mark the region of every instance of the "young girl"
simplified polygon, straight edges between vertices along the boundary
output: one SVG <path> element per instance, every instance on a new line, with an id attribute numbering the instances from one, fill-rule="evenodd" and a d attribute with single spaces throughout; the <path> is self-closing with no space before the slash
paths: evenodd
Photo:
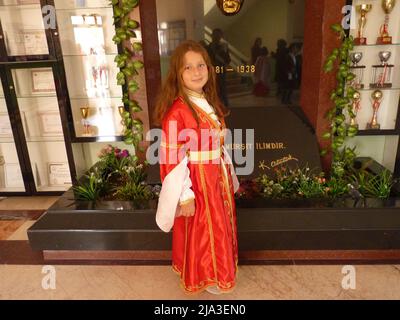
<path id="1" fill-rule="evenodd" d="M 181 285 L 186 293 L 196 293 L 205 290 L 215 294 L 231 291 L 234 287 L 237 270 L 238 254 L 235 201 L 233 197 L 239 186 L 231 160 L 224 146 L 225 123 L 224 118 L 228 113 L 218 98 L 216 87 L 216 76 L 209 57 L 204 47 L 193 41 L 187 41 L 178 46 L 171 58 L 169 73 L 160 95 L 156 109 L 155 123 L 162 124 L 163 135 L 160 147 L 160 173 L 162 184 L 156 217 L 157 225 L 167 233 L 173 226 L 172 267 L 180 275 Z M 211 133 L 204 138 L 204 131 Z"/>

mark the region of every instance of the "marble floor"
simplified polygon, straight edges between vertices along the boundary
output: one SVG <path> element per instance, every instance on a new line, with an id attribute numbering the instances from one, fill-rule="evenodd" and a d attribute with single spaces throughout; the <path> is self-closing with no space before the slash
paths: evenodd
<path id="1" fill-rule="evenodd" d="M 354 266 L 355 275 L 354 280 L 355 288 L 346 290 L 342 286 L 345 277 L 343 265 L 267 265 L 263 266 L 243 265 L 239 266 L 239 270 L 236 289 L 230 293 L 218 297 L 205 292 L 195 295 L 187 295 L 181 290 L 177 276 L 169 266 L 85 265 L 59 265 L 49 266 L 55 270 L 55 289 L 44 289 L 41 284 L 46 275 L 46 265 L 26 265 L 0 264 L 0 299 L 163 299 L 167 300 L 176 299 L 225 299 L 229 300 L 244 299 L 341 299 L 400 299 L 400 265 L 360 265 Z M 0 219 L 0 241 L 27 240 L 26 230 L 35 222 L 27 218 Z M 55 201 L 55 197 L 11 198 L 0 201 L 1 212 L 12 210 L 44 209 Z"/>
<path id="2" fill-rule="evenodd" d="M 356 266 L 355 289 L 346 290 L 342 288 L 342 266 L 240 266 L 236 289 L 232 292 L 218 297 L 205 292 L 193 296 L 184 294 L 179 286 L 177 275 L 167 266 L 54 266 L 55 284 L 55 289 L 43 289 L 42 282 L 46 274 L 42 273 L 42 266 L 28 266 L 2 265 L 0 269 L 0 299 L 160 299 L 164 300 L 185 299 L 233 299 L 255 300 L 284 299 L 315 299 L 319 300 L 332 299 L 400 299 L 400 266 Z"/>

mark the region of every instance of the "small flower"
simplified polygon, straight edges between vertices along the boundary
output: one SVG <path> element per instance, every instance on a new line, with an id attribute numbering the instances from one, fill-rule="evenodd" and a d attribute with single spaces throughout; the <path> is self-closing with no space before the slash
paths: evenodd
<path id="1" fill-rule="evenodd" d="M 118 156 L 121 151 L 119 148 L 115 148 L 114 151 L 114 155 L 117 156 Z"/>
<path id="2" fill-rule="evenodd" d="M 121 158 L 125 158 L 129 157 L 129 151 L 125 149 L 119 153 L 119 157 Z"/>

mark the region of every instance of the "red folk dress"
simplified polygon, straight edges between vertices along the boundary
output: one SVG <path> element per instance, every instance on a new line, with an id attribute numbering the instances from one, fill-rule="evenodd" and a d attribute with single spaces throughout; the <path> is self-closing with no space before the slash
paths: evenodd
<path id="1" fill-rule="evenodd" d="M 199 118 L 199 129 L 190 108 L 179 97 L 164 116 L 162 127 L 164 135 L 161 142 L 160 155 L 160 173 L 163 184 L 158 207 L 156 220 L 161 229 L 163 217 L 172 213 L 173 226 L 172 267 L 180 275 L 181 285 L 186 293 L 196 293 L 204 290 L 209 286 L 216 286 L 223 292 L 231 291 L 234 287 L 237 272 L 238 254 L 236 219 L 236 211 L 234 199 L 234 193 L 238 188 L 238 183 L 230 157 L 223 146 L 225 123 L 222 118 L 220 125 L 198 106 L 194 106 Z M 180 166 L 189 168 L 193 191 L 195 195 L 195 213 L 193 217 L 187 217 L 179 216 L 178 197 L 182 189 L 184 174 L 179 174 Z M 190 151 L 186 148 L 189 140 L 178 136 L 180 131 L 188 128 L 196 131 L 198 137 L 201 137 L 201 129 L 211 130 L 219 134 L 216 145 L 214 139 L 198 139 L 206 141 L 196 141 L 197 151 L 191 143 Z M 169 126 L 171 122 L 177 123 L 178 135 L 174 134 L 170 135 Z M 172 155 L 178 156 L 179 161 L 170 161 Z M 175 195 L 172 189 L 177 188 Z M 171 225 L 163 230 L 168 231 Z"/>

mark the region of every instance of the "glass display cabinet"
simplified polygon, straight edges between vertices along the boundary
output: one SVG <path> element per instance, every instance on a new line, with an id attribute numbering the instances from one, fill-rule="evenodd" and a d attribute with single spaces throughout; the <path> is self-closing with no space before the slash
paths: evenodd
<path id="1" fill-rule="evenodd" d="M 21 122 L 27 147 L 36 189 L 38 191 L 65 191 L 70 188 L 72 184 L 65 141 L 52 68 L 22 68 L 20 69 L 12 69 L 12 75 L 18 107 L 18 113 L 17 117 Z"/>
<path id="2" fill-rule="evenodd" d="M 86 158 L 86 153 L 92 159 L 94 151 L 84 143 L 122 141 L 123 127 L 122 119 L 120 114 L 123 94 L 121 86 L 117 85 L 116 76 L 119 71 L 114 60 L 119 50 L 112 40 L 115 30 L 113 23 L 113 10 L 109 0 L 0 0 L 0 70 L 1 74 L 0 123 L 0 195 L 25 194 L 60 194 L 70 188 L 77 177 L 77 170 L 79 175 L 86 171 L 91 164 Z"/>
<path id="3" fill-rule="evenodd" d="M 358 137 L 354 138 L 354 145 L 359 145 L 366 150 L 368 148 L 374 153 L 378 161 L 395 171 L 397 176 L 400 172 L 400 168 L 395 168 L 395 164 L 400 155 L 398 149 L 400 125 L 399 120 L 400 76 L 399 68 L 400 64 L 400 4 L 392 1 L 379 0 L 377 1 L 365 0 L 348 1 L 355 9 L 352 19 L 350 34 L 355 38 L 355 46 L 351 55 L 352 71 L 357 75 L 353 85 L 357 90 L 353 108 L 356 118 L 351 124 L 359 127 Z"/>
<path id="4" fill-rule="evenodd" d="M 0 0 L 0 15 L 3 46 L 4 50 L 2 56 L 2 58 L 20 56 L 49 56 L 49 50 L 46 33 L 42 17 L 41 2 L 38 0 Z"/>
<path id="5" fill-rule="evenodd" d="M 13 128 L 12 128 L 2 85 L 0 83 L 0 193 L 10 192 L 17 193 L 24 193 L 26 190 L 23 177 L 18 153 L 14 136 Z"/>
<path id="6" fill-rule="evenodd" d="M 109 1 L 98 0 L 86 1 L 68 1 L 56 0 L 55 4 L 61 49 L 66 72 L 66 76 L 73 121 L 72 133 L 74 141 L 109 141 L 122 140 L 123 125 L 119 107 L 122 103 L 122 91 L 121 86 L 117 85 L 116 76 L 119 71 L 114 61 L 115 57 L 118 53 L 118 49 L 112 40 L 115 30 L 113 24 L 113 10 Z"/>

